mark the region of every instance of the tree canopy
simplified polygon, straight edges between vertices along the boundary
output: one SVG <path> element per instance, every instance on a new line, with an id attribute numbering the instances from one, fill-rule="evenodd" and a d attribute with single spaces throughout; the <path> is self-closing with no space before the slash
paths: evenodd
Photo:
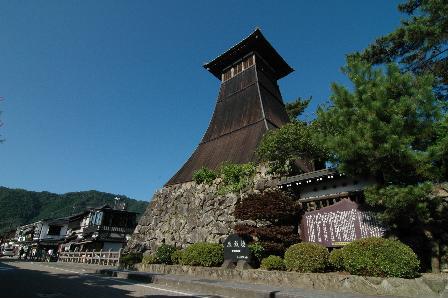
<path id="1" fill-rule="evenodd" d="M 439 241 L 443 226 L 447 224 L 448 209 L 442 198 L 435 195 L 436 183 L 447 180 L 447 116 L 443 112 L 442 105 L 433 92 L 434 78 L 429 74 L 415 75 L 410 72 L 403 73 L 396 64 L 388 64 L 381 67 L 375 67 L 356 57 L 350 57 L 343 71 L 352 82 L 352 89 L 338 84 L 332 86 L 331 106 L 318 108 L 316 123 L 321 127 L 319 131 L 322 144 L 329 150 L 331 160 L 340 170 L 352 176 L 367 176 L 376 178 L 377 185 L 369 188 L 365 191 L 366 202 L 378 211 L 381 219 L 388 224 L 391 233 L 400 237 L 425 238 L 425 243 L 429 243 L 432 254 L 432 269 L 437 272 L 440 258 Z"/>
<path id="2" fill-rule="evenodd" d="M 299 116 L 303 113 L 308 106 L 312 98 L 312 97 L 305 99 L 298 97 L 295 101 L 286 103 L 285 106 L 286 111 L 291 122 L 296 121 L 297 121 Z"/>
<path id="3" fill-rule="evenodd" d="M 385 36 L 380 37 L 371 45 L 361 53 L 361 57 L 372 64 L 380 64 L 384 63 L 395 62 L 399 64 L 403 71 L 411 71 L 417 74 L 430 73 L 436 78 L 436 94 L 448 100 L 448 2 L 445 0 L 408 0 L 397 7 L 401 12 L 407 14 L 408 18 L 402 20 L 401 25 L 394 31 Z"/>
<path id="4" fill-rule="evenodd" d="M 441 118 L 441 108 L 432 91 L 434 79 L 429 75 L 416 76 L 410 73 L 401 73 L 398 67 L 394 64 L 387 64 L 384 70 L 380 68 L 374 68 L 369 64 L 358 59 L 349 59 L 343 71 L 349 78 L 353 84 L 353 90 L 338 84 L 332 84 L 332 106 L 326 108 L 320 107 L 317 112 L 317 121 L 322 129 L 322 143 L 328 148 L 332 162 L 339 166 L 341 171 L 355 175 L 367 175 L 375 177 L 379 183 L 410 184 L 422 182 L 428 179 L 438 179 L 443 177 L 435 177 L 437 160 L 429 160 L 441 152 L 430 154 L 429 148 L 437 143 L 437 132 L 436 128 Z"/>

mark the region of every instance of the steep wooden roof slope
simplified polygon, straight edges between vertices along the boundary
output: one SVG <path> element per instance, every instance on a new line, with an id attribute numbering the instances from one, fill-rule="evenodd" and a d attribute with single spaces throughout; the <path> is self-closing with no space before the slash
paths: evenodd
<path id="1" fill-rule="evenodd" d="M 223 162 L 244 163 L 255 160 L 255 151 L 262 137 L 268 130 L 277 128 L 288 122 L 288 118 L 277 82 L 281 78 L 293 71 L 292 69 L 275 50 L 264 37 L 258 28 L 249 36 L 226 52 L 203 66 L 220 79 L 223 72 L 234 64 L 251 55 L 255 56 L 255 63 L 229 79 L 221 83 L 219 94 L 210 124 L 200 143 L 192 155 L 177 173 L 166 184 L 171 185 L 191 181 L 193 173 L 202 167 L 217 169 Z"/>

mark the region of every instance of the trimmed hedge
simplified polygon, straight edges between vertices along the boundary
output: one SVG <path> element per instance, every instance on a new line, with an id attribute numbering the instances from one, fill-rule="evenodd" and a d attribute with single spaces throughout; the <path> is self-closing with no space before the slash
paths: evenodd
<path id="1" fill-rule="evenodd" d="M 343 249 L 333 249 L 329 255 L 329 264 L 332 270 L 339 271 L 343 271 L 344 269 Z"/>
<path id="2" fill-rule="evenodd" d="M 141 263 L 144 264 L 159 264 L 161 263 L 159 259 L 153 254 L 149 255 L 143 255 L 143 257 Z"/>
<path id="3" fill-rule="evenodd" d="M 143 257 L 143 254 L 141 253 L 127 253 L 129 254 L 122 255 L 120 258 L 120 265 L 126 268 L 129 268 L 136 264 L 141 262 Z"/>
<path id="4" fill-rule="evenodd" d="M 183 250 L 175 250 L 171 255 L 171 260 L 172 264 L 182 265 L 182 258 Z"/>
<path id="5" fill-rule="evenodd" d="M 373 238 L 366 238 L 354 241 L 343 248 L 344 267 L 351 274 L 372 276 L 385 277 L 391 277 L 412 278 L 417 277 L 420 263 L 417 257 L 410 247 L 399 241 L 381 238 Z"/>
<path id="6" fill-rule="evenodd" d="M 171 256 L 176 250 L 177 249 L 173 246 L 165 244 L 163 244 L 156 250 L 155 257 L 163 264 L 172 264 L 172 261 Z"/>
<path id="7" fill-rule="evenodd" d="M 185 249 L 183 251 L 181 259 L 181 263 L 184 265 L 212 267 L 220 266 L 224 260 L 224 252 L 223 245 L 219 244 L 211 243 L 196 243 L 189 246 Z"/>
<path id="8" fill-rule="evenodd" d="M 286 251 L 284 256 L 284 260 L 286 267 L 289 271 L 306 272 L 324 272 L 327 266 L 328 262 L 329 254 L 327 248 L 318 244 L 314 243 L 299 243 L 289 247 Z"/>
<path id="9" fill-rule="evenodd" d="M 278 256 L 270 255 L 269 257 L 265 258 L 261 261 L 261 268 L 267 270 L 275 270 L 284 271 L 286 268 L 285 264 L 282 258 Z"/>

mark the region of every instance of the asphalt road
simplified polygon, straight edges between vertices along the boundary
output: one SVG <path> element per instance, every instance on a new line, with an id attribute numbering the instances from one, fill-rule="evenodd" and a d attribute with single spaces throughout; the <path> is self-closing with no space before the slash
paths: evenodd
<path id="1" fill-rule="evenodd" d="M 25 262 L 14 260 L 0 259 L 0 297 L 5 298 L 25 298 L 32 297 L 40 298 L 44 297 L 49 298 L 87 298 L 91 297 L 96 298 L 135 297 L 205 297 L 207 296 L 196 295 L 157 285 L 157 286 L 135 282 L 116 279 L 99 275 L 84 273 L 80 269 L 59 268 L 49 263 L 29 262 Z"/>

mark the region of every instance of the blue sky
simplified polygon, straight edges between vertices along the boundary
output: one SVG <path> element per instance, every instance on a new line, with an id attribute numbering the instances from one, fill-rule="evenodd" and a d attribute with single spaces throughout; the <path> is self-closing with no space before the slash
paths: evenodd
<path id="1" fill-rule="evenodd" d="M 38 191 L 44 190 L 59 193 L 94 189 L 147 200 L 179 169 L 196 147 L 207 127 L 213 110 L 220 82 L 201 66 L 213 59 L 251 33 L 257 26 L 295 71 L 279 82 L 284 100 L 289 102 L 299 96 L 313 96 L 313 101 L 304 117 L 312 120 L 315 107 L 329 99 L 331 82 L 348 83 L 340 71 L 347 53 L 363 49 L 378 36 L 389 32 L 398 26 L 401 16 L 395 8 L 400 1 L 383 0 L 365 1 L 161 1 L 0 1 L 0 96 L 5 98 L 0 103 L 2 125 L 0 133 L 5 140 L 0 146 L 0 185 Z"/>

